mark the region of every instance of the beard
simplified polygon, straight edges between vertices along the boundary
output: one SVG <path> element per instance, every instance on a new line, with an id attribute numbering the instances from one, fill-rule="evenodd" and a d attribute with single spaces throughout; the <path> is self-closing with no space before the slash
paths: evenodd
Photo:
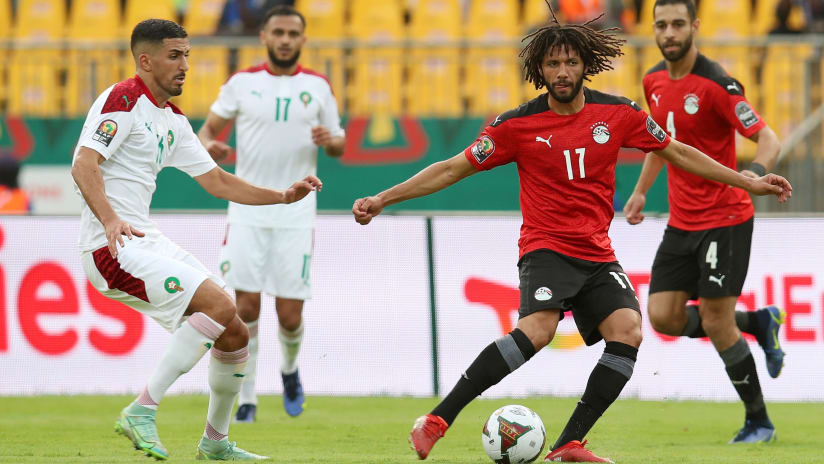
<path id="1" fill-rule="evenodd" d="M 286 69 L 291 67 L 296 64 L 300 56 L 301 51 L 299 48 L 292 57 L 287 59 L 279 59 L 271 48 L 267 48 L 268 55 L 271 62 L 277 67 L 282 69 Z"/>
<path id="2" fill-rule="evenodd" d="M 692 46 L 693 38 L 691 33 L 684 41 L 679 49 L 673 52 L 666 52 L 664 48 L 669 44 L 664 44 L 665 45 L 658 44 L 660 50 L 663 56 L 667 61 L 674 62 L 679 60 L 684 57 Z"/>
<path id="3" fill-rule="evenodd" d="M 174 83 L 171 83 L 168 87 L 164 87 L 163 89 L 170 97 L 174 97 L 178 96 L 182 94 L 182 85 L 178 86 Z M 180 76 L 176 76 L 175 78 L 179 77 Z"/>
<path id="4" fill-rule="evenodd" d="M 548 91 L 552 97 L 554 99 L 560 103 L 569 103 L 574 100 L 580 91 L 582 87 L 584 79 L 583 74 L 580 79 L 574 84 L 572 91 L 569 96 L 563 97 L 559 96 L 554 90 L 553 85 L 547 85 Z"/>

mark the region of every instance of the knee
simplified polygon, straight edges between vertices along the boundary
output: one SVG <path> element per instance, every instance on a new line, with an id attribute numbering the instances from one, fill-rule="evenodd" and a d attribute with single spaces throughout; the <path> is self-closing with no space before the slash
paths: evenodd
<path id="1" fill-rule="evenodd" d="M 654 306 L 650 305 L 648 308 L 648 314 L 650 322 L 653 328 L 657 331 L 663 333 L 668 333 L 670 328 L 670 319 L 662 312 L 658 306 Z"/>
<path id="2" fill-rule="evenodd" d="M 260 307 L 260 300 L 252 298 L 237 298 L 237 313 L 243 321 L 247 323 L 256 321 L 259 319 Z"/>
<path id="3" fill-rule="evenodd" d="M 302 321 L 302 317 L 300 312 L 296 312 L 292 313 L 279 315 L 279 325 L 287 331 L 292 332 L 296 330 L 300 327 Z"/>
<path id="4" fill-rule="evenodd" d="M 625 331 L 621 338 L 621 342 L 634 347 L 639 348 L 643 340 L 643 336 L 640 323 L 639 324 Z"/>
<path id="5" fill-rule="evenodd" d="M 223 336 L 227 339 L 231 340 L 230 344 L 236 349 L 240 349 L 248 345 L 249 339 L 250 337 L 248 327 L 239 317 L 235 317 L 229 324 L 224 332 Z"/>

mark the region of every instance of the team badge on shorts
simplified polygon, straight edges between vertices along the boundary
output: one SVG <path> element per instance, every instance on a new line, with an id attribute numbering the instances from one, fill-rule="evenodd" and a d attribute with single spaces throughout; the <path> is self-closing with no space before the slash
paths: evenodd
<path id="1" fill-rule="evenodd" d="M 699 109 L 699 99 L 697 95 L 691 93 L 684 96 L 684 111 L 688 114 L 693 115 L 697 113 Z"/>
<path id="2" fill-rule="evenodd" d="M 225 276 L 228 271 L 230 270 L 231 266 L 231 265 L 230 261 L 226 260 L 221 263 L 219 267 L 221 272 L 222 276 Z"/>
<path id="3" fill-rule="evenodd" d="M 539 287 L 535 292 L 534 296 L 536 300 L 541 301 L 549 301 L 552 297 L 552 292 L 549 288 L 545 287 Z"/>
<path id="4" fill-rule="evenodd" d="M 592 133 L 593 139 L 596 143 L 600 144 L 604 144 L 608 142 L 610 138 L 610 134 L 608 126 L 606 122 L 599 121 L 592 126 Z"/>
<path id="5" fill-rule="evenodd" d="M 117 123 L 113 120 L 108 119 L 103 121 L 96 130 L 92 136 L 92 140 L 97 141 L 108 147 L 116 133 L 118 128 Z"/>
<path id="6" fill-rule="evenodd" d="M 478 163 L 483 163 L 488 157 L 494 153 L 495 147 L 493 140 L 488 136 L 484 135 L 472 146 L 471 151 L 472 154 Z"/>
<path id="7" fill-rule="evenodd" d="M 164 284 L 164 288 L 168 293 L 173 294 L 177 292 L 183 292 L 184 288 L 180 286 L 180 280 L 175 277 L 170 277 L 165 280 Z"/>
<path id="8" fill-rule="evenodd" d="M 748 128 L 754 125 L 759 122 L 759 118 L 746 101 L 741 101 L 736 104 L 735 109 L 736 115 L 744 127 Z"/>
<path id="9" fill-rule="evenodd" d="M 646 121 L 646 126 L 647 130 L 654 138 L 660 142 L 664 142 L 666 138 L 666 134 L 662 128 L 653 120 L 649 115 Z"/>

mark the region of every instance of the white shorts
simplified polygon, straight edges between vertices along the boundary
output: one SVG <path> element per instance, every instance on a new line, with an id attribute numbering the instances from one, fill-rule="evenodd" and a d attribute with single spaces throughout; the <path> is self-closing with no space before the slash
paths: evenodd
<path id="1" fill-rule="evenodd" d="M 236 290 L 255 293 L 264 292 L 277 297 L 302 300 L 307 300 L 311 298 L 310 268 L 313 249 L 314 228 L 267 228 L 237 224 L 229 224 L 227 231 L 226 238 L 220 254 L 220 271 L 228 286 Z"/>
<path id="2" fill-rule="evenodd" d="M 118 256 L 116 260 L 112 258 L 107 247 L 81 253 L 81 261 L 83 269 L 92 285 L 104 296 L 120 302 L 152 318 L 167 330 L 173 332 L 177 329 L 197 289 L 208 277 L 222 287 L 226 286 L 221 279 L 211 273 L 197 259 L 161 234 L 131 239 L 124 237 L 125 247 L 118 246 Z"/>

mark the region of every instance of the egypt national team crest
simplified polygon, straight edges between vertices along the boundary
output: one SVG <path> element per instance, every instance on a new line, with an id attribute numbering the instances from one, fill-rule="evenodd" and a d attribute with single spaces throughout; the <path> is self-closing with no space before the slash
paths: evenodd
<path id="1" fill-rule="evenodd" d="M 688 114 L 693 115 L 697 113 L 699 109 L 699 100 L 698 96 L 692 93 L 690 93 L 684 96 L 684 111 Z"/>
<path id="2" fill-rule="evenodd" d="M 498 418 L 499 426 L 499 434 L 501 438 L 501 454 L 505 453 L 518 442 L 518 439 L 533 429 L 533 426 L 526 426 L 513 422 L 509 421 L 500 415 Z"/>
<path id="3" fill-rule="evenodd" d="M 596 143 L 600 144 L 604 144 L 608 142 L 610 138 L 610 134 L 608 124 L 604 122 L 600 121 L 591 126 L 593 139 Z"/>
<path id="4" fill-rule="evenodd" d="M 92 140 L 99 142 L 108 147 L 116 133 L 118 128 L 117 123 L 112 120 L 108 119 L 101 122 L 101 123 L 92 136 Z"/>
<path id="5" fill-rule="evenodd" d="M 551 299 L 553 294 L 549 288 L 545 287 L 539 287 L 535 292 L 534 296 L 536 300 L 541 301 L 547 301 Z"/>
<path id="6" fill-rule="evenodd" d="M 488 136 L 484 135 L 472 146 L 471 151 L 472 154 L 478 163 L 483 163 L 488 157 L 494 153 L 495 147 L 493 140 Z"/>

